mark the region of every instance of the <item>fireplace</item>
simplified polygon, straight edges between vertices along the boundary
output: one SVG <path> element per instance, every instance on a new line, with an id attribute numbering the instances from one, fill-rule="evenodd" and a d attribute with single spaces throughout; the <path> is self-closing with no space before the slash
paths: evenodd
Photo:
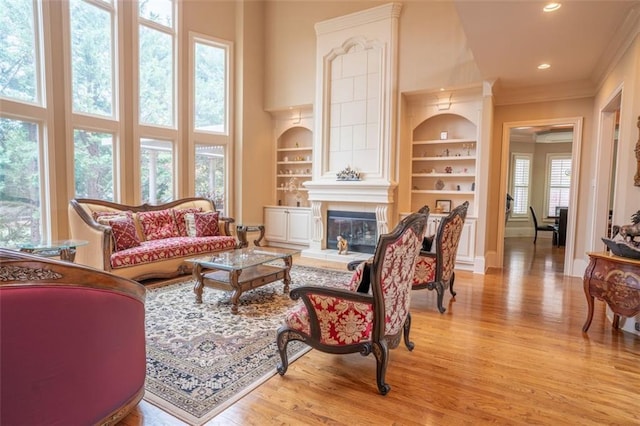
<path id="1" fill-rule="evenodd" d="M 327 210 L 327 248 L 335 248 L 337 245 L 337 237 L 341 236 L 347 240 L 349 246 L 348 250 L 351 252 L 365 253 L 374 254 L 377 241 L 377 230 L 375 213 L 340 211 Z"/>

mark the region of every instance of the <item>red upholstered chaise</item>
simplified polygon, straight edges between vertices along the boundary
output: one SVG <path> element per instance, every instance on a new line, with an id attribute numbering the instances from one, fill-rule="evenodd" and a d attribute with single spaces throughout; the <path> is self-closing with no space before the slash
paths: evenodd
<path id="1" fill-rule="evenodd" d="M 146 366 L 144 320 L 145 288 L 136 282 L 90 268 L 0 248 L 0 425 L 31 425 L 48 424 L 71 425 L 113 424 L 121 420 L 143 397 Z"/>

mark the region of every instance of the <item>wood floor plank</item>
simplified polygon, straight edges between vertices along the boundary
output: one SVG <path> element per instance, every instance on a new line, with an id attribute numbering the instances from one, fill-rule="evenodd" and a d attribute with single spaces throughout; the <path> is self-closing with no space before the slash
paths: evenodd
<path id="1" fill-rule="evenodd" d="M 313 350 L 291 364 L 285 377 L 275 376 L 210 421 L 207 425 L 328 425 L 378 424 L 399 425 L 524 424 L 567 425 L 640 425 L 640 337 L 612 329 L 602 302 L 596 301 L 595 314 L 588 335 L 581 331 L 587 312 L 581 279 L 562 276 L 564 248 L 552 247 L 550 241 L 541 239 L 534 248 L 530 239 L 508 239 L 505 248 L 505 268 L 480 275 L 457 271 L 455 289 L 458 294 L 455 300 L 445 295 L 446 314 L 438 314 L 434 292 L 425 290 L 412 292 L 412 339 L 416 346 L 410 353 L 402 344 L 391 353 L 386 379 L 392 388 L 387 396 L 378 395 L 375 377 L 375 359 L 354 354 L 339 356 L 325 354 Z M 149 404 L 143 403 L 122 422 L 126 425 L 182 424 Z M 320 263 L 298 257 L 293 263 L 316 266 Z M 320 266 L 342 269 L 344 265 L 322 262 Z"/>

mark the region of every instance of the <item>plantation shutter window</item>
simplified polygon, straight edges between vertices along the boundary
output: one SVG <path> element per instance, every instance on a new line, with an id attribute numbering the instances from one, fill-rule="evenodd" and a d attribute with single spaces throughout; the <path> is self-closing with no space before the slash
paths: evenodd
<path id="1" fill-rule="evenodd" d="M 549 156 L 548 161 L 548 183 L 547 206 L 547 216 L 557 216 L 556 212 L 558 207 L 568 207 L 569 203 L 571 176 L 571 157 L 568 155 L 560 156 Z"/>
<path id="2" fill-rule="evenodd" d="M 512 160 L 512 184 L 511 195 L 513 198 L 513 203 L 511 213 L 511 217 L 526 217 L 528 213 L 531 173 L 531 164 L 532 162 L 530 154 L 514 154 Z"/>

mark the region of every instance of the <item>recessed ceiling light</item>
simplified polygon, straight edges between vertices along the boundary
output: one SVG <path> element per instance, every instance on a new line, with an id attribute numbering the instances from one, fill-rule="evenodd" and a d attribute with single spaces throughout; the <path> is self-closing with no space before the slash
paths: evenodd
<path id="1" fill-rule="evenodd" d="M 551 2 L 544 6 L 543 11 L 546 12 L 550 12 L 558 10 L 561 6 L 561 3 L 557 2 Z"/>
<path id="2" fill-rule="evenodd" d="M 445 90 L 442 86 L 440 89 L 440 91 L 444 91 Z"/>
<path id="3" fill-rule="evenodd" d="M 551 65 L 547 63 L 543 63 L 539 65 L 538 66 L 537 68 L 541 70 L 549 69 L 551 66 Z"/>

